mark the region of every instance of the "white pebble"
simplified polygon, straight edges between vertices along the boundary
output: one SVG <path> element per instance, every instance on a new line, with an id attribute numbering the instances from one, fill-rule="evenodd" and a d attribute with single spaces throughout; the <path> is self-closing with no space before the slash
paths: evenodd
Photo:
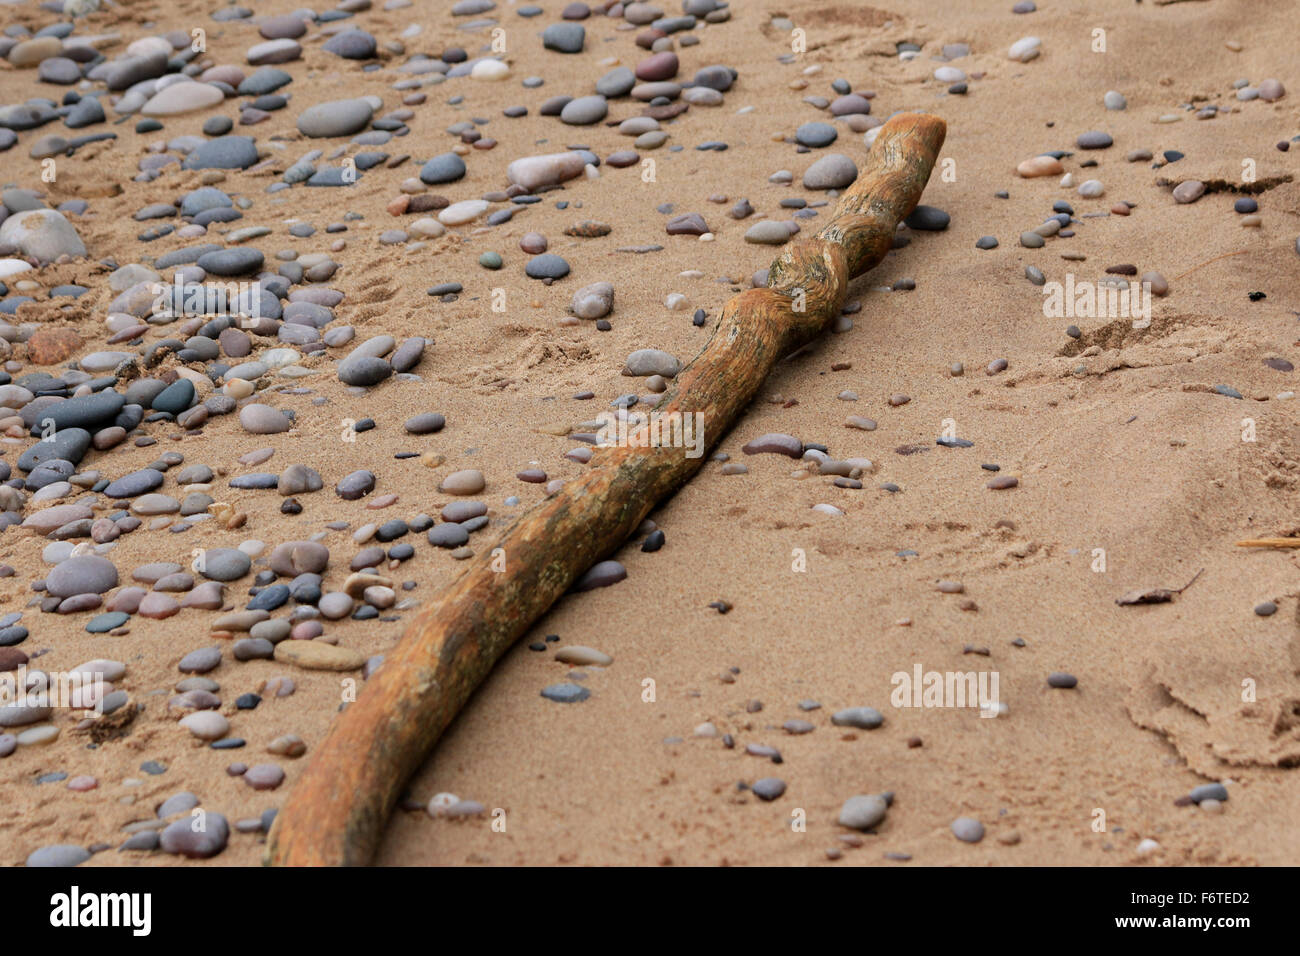
<path id="1" fill-rule="evenodd" d="M 1008 54 L 1010 59 L 1024 63 L 1031 61 L 1041 54 L 1041 38 L 1030 36 L 1016 41 L 1010 48 Z"/>
<path id="2" fill-rule="evenodd" d="M 508 77 L 510 73 L 510 67 L 502 61 L 488 58 L 481 60 L 475 64 L 470 73 L 471 78 L 490 81 L 500 81 Z"/>

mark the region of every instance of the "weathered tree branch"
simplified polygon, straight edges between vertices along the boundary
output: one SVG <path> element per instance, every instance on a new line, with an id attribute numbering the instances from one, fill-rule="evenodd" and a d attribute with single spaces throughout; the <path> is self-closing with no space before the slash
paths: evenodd
<path id="1" fill-rule="evenodd" d="M 691 477 L 708 457 L 687 458 L 683 447 L 597 447 L 588 471 L 519 517 L 502 536 L 506 571 L 494 572 L 492 555 L 482 553 L 454 583 L 413 617 L 402 639 L 354 702 L 338 718 L 292 790 L 270 833 L 265 861 L 274 865 L 357 865 L 369 862 L 381 839 L 386 819 L 408 780 L 502 654 L 588 569 L 623 544 L 653 507 Z M 891 249 L 897 225 L 918 203 L 946 134 L 944 121 L 929 115 L 899 114 L 882 126 L 858 179 L 840 200 L 833 219 L 815 236 L 790 242 L 771 266 L 768 287 L 739 293 L 725 305 L 711 338 L 697 358 L 681 372 L 654 411 L 702 414 L 707 448 L 712 449 L 750 403 L 777 361 L 816 337 L 841 310 L 850 280 L 878 264 Z M 802 289 L 805 309 L 791 308 Z"/>

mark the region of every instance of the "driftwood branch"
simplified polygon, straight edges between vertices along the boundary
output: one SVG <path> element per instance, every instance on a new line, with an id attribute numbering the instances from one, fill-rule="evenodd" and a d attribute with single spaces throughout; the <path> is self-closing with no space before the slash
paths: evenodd
<path id="1" fill-rule="evenodd" d="M 411 620 L 403 637 L 352 705 L 339 716 L 290 793 L 270 833 L 265 861 L 274 865 L 361 865 L 369 862 L 380 841 L 388 815 L 410 777 L 502 654 L 593 564 L 617 550 L 656 504 L 688 480 L 708 457 L 687 457 L 682 447 L 598 447 L 587 472 L 519 517 L 502 536 L 506 571 L 496 572 L 486 552 Z M 701 414 L 707 447 L 712 450 L 754 397 L 777 361 L 817 337 L 842 308 L 850 280 L 878 264 L 892 248 L 897 225 L 917 205 L 945 137 L 945 122 L 929 115 L 899 114 L 883 125 L 857 180 L 841 199 L 832 220 L 815 236 L 791 241 L 771 266 L 767 287 L 737 294 L 725 305 L 708 345 L 680 374 L 655 409 L 657 413 Z M 804 310 L 793 310 L 801 291 Z"/>

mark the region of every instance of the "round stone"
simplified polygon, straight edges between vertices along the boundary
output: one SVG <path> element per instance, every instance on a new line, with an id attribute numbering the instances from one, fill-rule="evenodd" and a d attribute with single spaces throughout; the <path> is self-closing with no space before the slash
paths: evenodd
<path id="1" fill-rule="evenodd" d="M 9 244 L 25 255 L 35 257 L 40 263 L 49 263 L 65 255 L 75 258 L 86 256 L 86 247 L 71 224 L 61 213 L 51 209 L 40 208 L 14 213 L 0 224 L 0 244 Z"/>
<path id="2" fill-rule="evenodd" d="M 229 722 L 226 717 L 213 710 L 201 710 L 191 713 L 178 722 L 194 736 L 202 740 L 216 740 L 226 735 L 229 730 Z"/>
<path id="3" fill-rule="evenodd" d="M 985 830 L 983 824 L 973 818 L 961 817 L 953 821 L 950 826 L 952 832 L 957 839 L 969 843 L 978 843 L 985 836 Z"/>
<path id="4" fill-rule="evenodd" d="M 263 404 L 254 403 L 245 406 L 241 409 L 239 418 L 241 426 L 247 431 L 254 434 L 273 434 L 287 432 L 293 424 L 286 415 L 274 407 Z"/>
<path id="5" fill-rule="evenodd" d="M 842 806 L 838 819 L 839 825 L 864 831 L 874 828 L 884 820 L 888 810 L 888 803 L 880 796 L 872 794 L 850 797 Z"/>
<path id="6" fill-rule="evenodd" d="M 525 267 L 525 272 L 528 277 L 536 279 L 561 279 L 569 273 L 570 267 L 566 260 L 556 254 L 544 253 L 529 260 Z"/>
<path id="7" fill-rule="evenodd" d="M 754 782 L 750 789 L 756 796 L 765 801 L 772 801 L 777 799 L 786 792 L 786 781 L 776 777 L 765 777 Z"/>
<path id="8" fill-rule="evenodd" d="M 426 434 L 438 432 L 445 426 L 445 417 L 438 413 L 424 413 L 405 420 L 404 427 L 407 432 L 413 434 Z"/>
<path id="9" fill-rule="evenodd" d="M 429 159 L 420 170 L 419 177 L 423 182 L 433 185 L 456 181 L 464 177 L 467 171 L 466 165 L 462 158 L 455 153 L 445 153 Z"/>
<path id="10" fill-rule="evenodd" d="M 828 146 L 837 139 L 837 132 L 833 126 L 827 123 L 814 121 L 802 125 L 796 130 L 795 139 L 801 145 L 811 148 L 820 148 Z"/>
<path id="11" fill-rule="evenodd" d="M 67 597 L 83 594 L 102 594 L 118 585 L 118 571 L 111 561 L 96 555 L 83 555 L 69 558 L 57 565 L 46 578 L 47 593 L 55 597 Z"/>
<path id="12" fill-rule="evenodd" d="M 230 548 L 203 549 L 196 562 L 197 569 L 206 579 L 225 582 L 237 580 L 247 574 L 251 568 L 251 558 L 241 550 Z"/>
<path id="13" fill-rule="evenodd" d="M 813 163 L 805 172 L 803 178 L 803 188 L 818 190 L 841 189 L 853 184 L 858 175 L 858 170 L 852 159 L 841 153 L 831 153 L 823 156 Z"/>
<path id="14" fill-rule="evenodd" d="M 1076 143 L 1080 149 L 1101 149 L 1110 147 L 1113 143 L 1113 139 L 1110 134 L 1100 131 L 1093 130 L 1085 132 L 1077 138 Z"/>
<path id="15" fill-rule="evenodd" d="M 599 122 L 605 118 L 608 112 L 608 105 L 604 96 L 597 94 L 575 98 L 567 103 L 561 111 L 560 116 L 561 121 L 570 125 L 591 125 Z"/>
<path id="16" fill-rule="evenodd" d="M 464 495 L 471 495 L 479 493 L 484 489 L 486 484 L 485 479 L 481 471 L 474 469 L 467 469 L 453 472 L 444 477 L 439 486 L 439 491 L 449 494 Z"/>

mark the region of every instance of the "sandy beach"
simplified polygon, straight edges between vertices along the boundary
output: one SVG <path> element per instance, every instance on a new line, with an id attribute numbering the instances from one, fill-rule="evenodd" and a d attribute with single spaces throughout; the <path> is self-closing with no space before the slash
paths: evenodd
<path id="1" fill-rule="evenodd" d="M 307 13 L 284 0 L 252 4 L 109 2 L 76 19 L 31 1 L 7 4 L 0 56 L 0 158 L 7 218 L 0 224 L 1 504 L 0 667 L 12 675 L 110 662 L 113 711 L 0 709 L 0 863 L 100 866 L 255 866 L 268 824 L 334 721 L 400 639 L 406 624 L 520 515 L 585 471 L 581 433 L 629 394 L 643 411 L 667 378 L 623 374 L 633 352 L 685 366 L 707 342 L 722 306 L 781 253 L 780 223 L 820 230 L 843 189 L 805 188 L 805 171 L 831 153 L 863 170 L 878 126 L 900 110 L 941 116 L 948 134 L 919 213 L 880 266 L 852 283 L 844 313 L 814 345 L 784 359 L 696 477 L 650 515 L 664 546 L 644 552 L 644 529 L 614 555 L 626 577 L 561 599 L 494 668 L 409 784 L 374 861 L 381 865 L 1287 866 L 1299 858 L 1300 549 L 1237 547 L 1239 540 L 1300 537 L 1300 405 L 1296 403 L 1300 253 L 1298 3 L 1043 0 L 1022 14 L 1013 0 L 711 3 L 663 4 L 592 4 L 589 17 L 564 20 L 564 3 L 357 0 Z M 234 284 L 259 307 L 175 315 L 146 304 L 145 286 L 177 277 Z M 1048 314 L 1054 284 L 1101 289 L 1115 279 L 1154 286 L 1147 315 Z M 76 460 L 34 471 L 18 464 L 58 404 L 122 393 L 114 409 L 59 420 Z M 996 679 L 992 709 L 897 690 L 929 672 Z M 513 160 L 580 151 L 574 174 L 531 188 L 506 172 Z M 612 307 L 597 319 L 574 315 L 575 293 L 600 281 L 613 285 Z M 65 94 L 101 101 L 105 120 L 70 130 Z M 766 434 L 793 436 L 795 456 L 744 451 Z M 266 69 L 291 80 L 265 94 L 240 84 Z M 1129 592 L 1187 586 L 1157 603 L 1116 603 Z M 60 210 L 58 224 L 16 228 L 26 210 Z M 197 807 L 228 827 L 181 835 Z M 303 112 L 325 103 L 316 120 L 335 135 L 304 134 Z M 219 140 L 249 161 L 201 160 Z M 572 703 L 542 695 L 563 684 L 589 692 Z"/>

